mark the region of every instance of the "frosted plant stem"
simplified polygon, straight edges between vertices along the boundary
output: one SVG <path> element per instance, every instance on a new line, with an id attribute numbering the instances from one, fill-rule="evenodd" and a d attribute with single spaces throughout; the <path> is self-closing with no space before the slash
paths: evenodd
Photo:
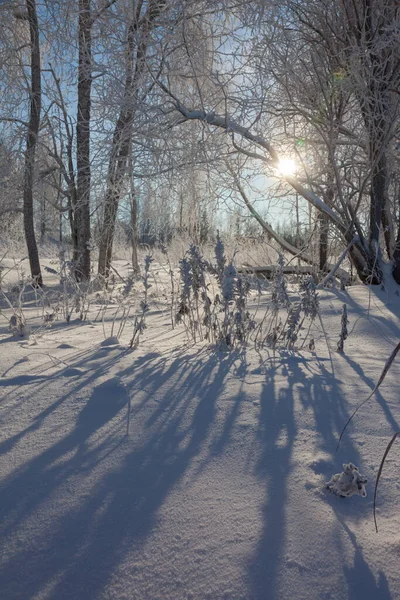
<path id="1" fill-rule="evenodd" d="M 378 486 L 381 475 L 386 458 L 396 438 L 400 435 L 400 430 L 394 434 L 386 448 L 385 452 L 381 461 L 378 472 L 375 485 L 373 503 L 373 514 L 376 533 L 378 533 L 377 519 L 376 514 L 376 502 Z"/>
<path id="2" fill-rule="evenodd" d="M 114 329 L 116 318 L 119 312 L 120 308 L 120 306 L 118 306 L 113 318 L 111 330 L 111 336 L 109 337 L 113 337 Z"/>
<path id="3" fill-rule="evenodd" d="M 342 431 L 337 444 L 336 451 L 338 450 L 340 443 L 346 429 L 355 415 L 362 406 L 371 399 L 371 398 L 379 388 L 386 376 L 394 360 L 400 349 L 400 341 L 394 349 L 388 359 L 386 363 L 379 379 L 376 385 L 367 398 L 358 405 L 346 423 Z"/>
<path id="4" fill-rule="evenodd" d="M 303 348 L 305 343 L 307 340 L 310 333 L 311 328 L 314 321 L 313 318 L 310 322 L 308 330 L 306 335 L 304 339 L 300 349 L 302 349 Z"/>

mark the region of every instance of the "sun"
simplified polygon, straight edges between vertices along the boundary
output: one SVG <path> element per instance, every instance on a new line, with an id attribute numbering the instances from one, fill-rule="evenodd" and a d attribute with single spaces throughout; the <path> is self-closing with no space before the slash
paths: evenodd
<path id="1" fill-rule="evenodd" d="M 294 160 L 289 158 L 280 158 L 278 163 L 278 167 L 277 168 L 280 174 L 284 176 L 292 176 L 295 174 L 296 170 L 296 164 Z"/>

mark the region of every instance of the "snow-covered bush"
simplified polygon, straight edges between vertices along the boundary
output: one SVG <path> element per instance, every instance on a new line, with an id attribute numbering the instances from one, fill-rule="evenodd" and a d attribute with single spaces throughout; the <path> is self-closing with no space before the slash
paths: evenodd
<path id="1" fill-rule="evenodd" d="M 313 279 L 309 278 L 300 285 L 300 301 L 291 302 L 284 273 L 284 257 L 280 255 L 271 288 L 270 300 L 264 303 L 260 310 L 263 289 L 259 280 L 245 272 L 241 274 L 236 265 L 234 259 L 228 260 L 226 256 L 223 242 L 218 234 L 214 250 L 215 254 L 215 262 L 205 260 L 197 246 L 190 245 L 189 249 L 179 263 L 180 289 L 176 322 L 184 325 L 189 336 L 195 343 L 200 340 L 206 340 L 226 350 L 252 343 L 259 349 L 265 345 L 274 348 L 278 345 L 294 351 L 300 341 L 304 344 L 310 332 L 311 326 L 318 314 L 318 297 Z M 302 332 L 305 319 L 310 321 L 305 336 Z M 316 345 L 313 340 L 312 349 Z"/>
<path id="2" fill-rule="evenodd" d="M 344 497 L 349 497 L 353 495 L 361 495 L 362 497 L 366 497 L 367 493 L 365 488 L 367 481 L 366 477 L 361 474 L 356 466 L 352 463 L 343 464 L 343 472 L 334 475 L 326 485 L 327 489 L 337 496 Z"/>
<path id="3" fill-rule="evenodd" d="M 277 267 L 272 285 L 272 291 L 271 298 L 273 310 L 278 311 L 282 306 L 286 307 L 290 305 L 290 302 L 287 290 L 287 284 L 283 269 L 284 265 L 284 259 L 283 255 L 279 252 L 278 258 Z"/>
<path id="4" fill-rule="evenodd" d="M 28 327 L 24 316 L 21 311 L 20 314 L 14 313 L 11 317 L 9 321 L 9 331 L 13 334 L 11 335 L 17 336 L 23 338 L 29 337 L 29 327 Z"/>
<path id="5" fill-rule="evenodd" d="M 301 320 L 301 310 L 302 306 L 300 302 L 291 305 L 289 309 L 288 317 L 287 322 L 287 327 L 284 334 L 286 339 L 287 347 L 290 349 L 292 349 L 298 338 L 299 329 L 300 329 L 302 321 Z"/>

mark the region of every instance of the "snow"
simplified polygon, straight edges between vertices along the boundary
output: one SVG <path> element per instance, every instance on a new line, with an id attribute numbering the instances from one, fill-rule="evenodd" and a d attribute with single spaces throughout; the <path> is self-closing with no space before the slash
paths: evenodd
<path id="1" fill-rule="evenodd" d="M 343 355 L 332 351 L 332 364 L 322 335 L 316 338 L 316 351 L 259 356 L 255 351 L 223 353 L 204 345 L 188 346 L 183 327 L 171 331 L 168 305 L 151 297 L 147 326 L 135 351 L 127 349 L 131 332 L 126 328 L 121 339 L 105 338 L 102 322 L 54 322 L 35 337 L 35 343 L 12 336 L 5 318 L 0 323 L 0 470 L 1 598 L 8 600 L 301 600 L 387 600 L 400 598 L 399 560 L 400 552 L 400 453 L 395 443 L 384 467 L 377 499 L 378 534 L 372 517 L 373 486 L 382 455 L 394 431 L 400 430 L 400 409 L 398 401 L 399 361 L 395 361 L 379 391 L 356 415 L 335 452 L 340 432 L 355 407 L 371 392 L 400 334 L 400 299 L 379 289 L 357 286 L 346 291 L 320 291 L 320 304 L 323 322 L 333 349 L 339 336 L 341 308 L 346 302 L 350 324 Z M 337 498 L 325 489 L 326 482 L 348 462 L 356 464 L 369 481 L 368 497 Z M 31 304 L 25 312 L 33 331 L 37 311 Z M 165 292 L 161 281 L 159 295 Z"/>
<path id="2" fill-rule="evenodd" d="M 334 475 L 326 485 L 329 490 L 336 495 L 343 497 L 349 497 L 353 495 L 360 495 L 365 498 L 367 494 L 366 489 L 367 479 L 359 473 L 359 469 L 352 463 L 343 463 L 343 471 Z"/>
<path id="3" fill-rule="evenodd" d="M 103 347 L 119 345 L 119 341 L 117 337 L 115 336 L 111 336 L 102 341 L 100 345 Z"/>

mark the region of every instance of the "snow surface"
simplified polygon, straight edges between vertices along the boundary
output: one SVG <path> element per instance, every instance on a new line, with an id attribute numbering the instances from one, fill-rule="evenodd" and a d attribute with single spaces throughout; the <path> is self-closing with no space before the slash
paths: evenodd
<path id="1" fill-rule="evenodd" d="M 400 297 L 360 286 L 346 291 L 321 291 L 321 311 L 332 348 L 336 348 L 342 303 L 347 303 L 350 325 L 343 356 L 332 351 L 333 365 L 322 338 L 315 351 L 273 358 L 253 352 L 219 354 L 205 345 L 188 346 L 182 329 L 170 330 L 168 307 L 152 302 L 147 329 L 136 350 L 128 351 L 129 330 L 122 339 L 105 342 L 102 323 L 57 321 L 32 340 L 11 337 L 5 320 L 1 320 L 0 339 L 0 530 L 1 538 L 0 593 L 1 600 L 342 600 L 395 600 L 400 598 L 400 448 L 395 444 L 384 467 L 377 499 L 379 534 L 375 533 L 372 515 L 373 486 L 381 457 L 393 432 L 400 429 L 399 360 L 394 363 L 378 393 L 357 413 L 336 454 L 337 437 L 355 406 L 371 392 L 400 334 Z M 330 477 L 351 460 L 368 479 L 368 497 L 337 498 L 323 488 Z"/>

